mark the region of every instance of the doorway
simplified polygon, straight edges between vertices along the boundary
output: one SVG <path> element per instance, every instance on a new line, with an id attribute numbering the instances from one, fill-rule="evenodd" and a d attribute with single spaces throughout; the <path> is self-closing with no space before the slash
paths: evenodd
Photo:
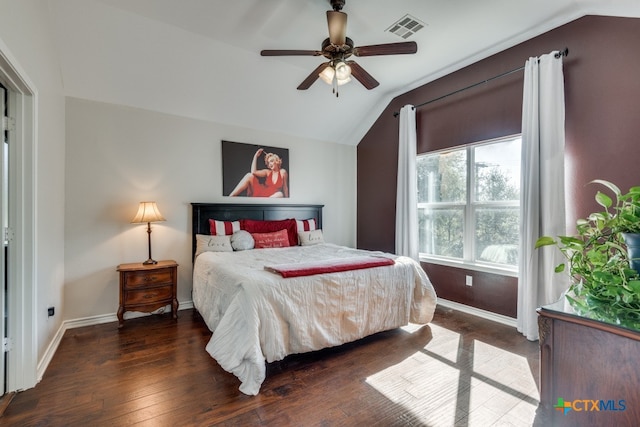
<path id="1" fill-rule="evenodd" d="M 36 128 L 37 107 L 35 86 L 0 39 L 0 83 L 4 89 L 2 99 L 6 101 L 6 112 L 8 119 L 4 119 L 4 106 L 2 117 L 3 146 L 0 155 L 7 158 L 0 161 L 0 177 L 5 183 L 0 186 L 2 194 L 0 198 L 2 222 L 2 240 L 6 248 L 6 256 L 0 256 L 1 271 L 0 276 L 4 278 L 2 286 L 0 306 L 0 328 L 3 332 L 1 365 L 2 377 L 0 383 L 3 393 L 21 390 L 34 387 L 37 382 L 36 285 L 35 258 L 35 232 L 36 216 L 35 212 Z"/>
<path id="2" fill-rule="evenodd" d="M 0 258 L 0 276 L 1 280 L 0 289 L 0 329 L 2 341 L 2 352 L 0 355 L 0 396 L 3 396 L 7 389 L 7 352 L 9 348 L 9 343 L 7 327 L 7 304 L 8 282 L 6 272 L 6 261 L 8 254 L 8 243 L 5 235 L 2 239 L 3 243 L 3 252 Z M 2 148 L 0 151 L 0 223 L 2 226 L 2 230 L 7 230 L 8 222 L 5 221 L 5 217 L 8 199 L 7 195 L 8 191 L 7 185 L 7 177 L 5 173 L 8 167 L 6 160 L 8 152 L 9 140 L 9 129 L 8 100 L 6 88 L 0 82 L 0 110 L 2 113 Z"/>

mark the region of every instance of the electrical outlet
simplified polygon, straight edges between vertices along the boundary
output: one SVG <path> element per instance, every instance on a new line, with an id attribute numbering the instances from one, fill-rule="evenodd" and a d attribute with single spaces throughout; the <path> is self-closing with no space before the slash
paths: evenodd
<path id="1" fill-rule="evenodd" d="M 49 307 L 48 310 L 48 315 L 49 317 L 54 316 L 55 312 L 55 311 L 54 307 Z"/>
<path id="2" fill-rule="evenodd" d="M 473 277 L 469 275 L 467 275 L 466 278 L 466 283 L 465 281 L 466 286 L 472 286 L 472 281 Z"/>

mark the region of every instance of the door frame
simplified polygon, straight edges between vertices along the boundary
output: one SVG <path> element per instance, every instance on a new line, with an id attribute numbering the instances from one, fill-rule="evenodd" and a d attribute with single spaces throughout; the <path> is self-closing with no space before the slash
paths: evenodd
<path id="1" fill-rule="evenodd" d="M 0 226 L 4 227 L 5 221 L 5 204 L 6 200 L 5 187 L 5 156 L 8 155 L 5 144 L 9 144 L 9 140 L 5 141 L 5 125 L 4 120 L 10 116 L 7 111 L 5 115 L 5 108 L 8 104 L 5 100 L 5 94 L 8 98 L 8 92 L 3 85 L 0 89 L 0 116 L 3 120 L 2 133 L 0 141 Z M 5 316 L 7 308 L 5 291 L 7 283 L 5 272 L 6 270 L 6 255 L 5 240 L 6 236 L 2 236 L 2 251 L 0 254 L 0 332 L 3 339 L 7 337 L 5 325 L 6 325 Z M 6 391 L 6 368 L 5 353 L 3 350 L 0 355 L 0 379 L 2 382 L 0 385 L 0 396 L 3 396 Z M 7 135 L 11 136 L 7 129 Z"/>
<path id="2" fill-rule="evenodd" d="M 8 337 L 11 343 L 7 361 L 7 392 L 17 391 L 34 387 L 37 381 L 36 285 L 37 277 L 35 268 L 36 262 L 36 191 L 35 186 L 36 182 L 37 116 L 38 94 L 34 85 L 12 55 L 6 45 L 0 39 L 0 79 L 9 93 L 9 115 L 15 119 L 15 130 L 10 131 L 9 168 L 9 226 L 12 236 L 9 243 L 9 254 L 6 266 L 8 270 Z"/>

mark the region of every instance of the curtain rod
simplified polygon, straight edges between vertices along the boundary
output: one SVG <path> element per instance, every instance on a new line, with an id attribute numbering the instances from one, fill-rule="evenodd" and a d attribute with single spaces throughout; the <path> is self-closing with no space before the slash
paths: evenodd
<path id="1" fill-rule="evenodd" d="M 522 70 L 526 67 L 523 66 L 503 73 L 473 84 L 466 87 L 462 88 L 428 101 L 424 102 L 413 107 L 415 109 L 429 104 L 443 99 L 458 93 L 462 92 L 493 80 L 501 78 Z M 556 53 L 554 57 L 559 58 L 563 56 L 567 58 L 569 50 L 565 47 L 564 49 Z M 398 117 L 399 112 L 393 112 L 394 117 Z"/>

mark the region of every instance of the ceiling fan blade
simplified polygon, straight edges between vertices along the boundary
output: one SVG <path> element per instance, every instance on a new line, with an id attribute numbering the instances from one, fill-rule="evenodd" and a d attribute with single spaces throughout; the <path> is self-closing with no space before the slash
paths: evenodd
<path id="1" fill-rule="evenodd" d="M 345 45 L 346 41 L 347 14 L 343 12 L 337 11 L 327 11 L 327 17 L 330 43 L 336 46 L 341 46 Z"/>
<path id="2" fill-rule="evenodd" d="M 417 52 L 417 43 L 413 41 L 403 42 L 354 47 L 353 54 L 359 57 L 368 56 L 385 55 L 408 54 L 413 54 Z"/>
<path id="3" fill-rule="evenodd" d="M 347 61 L 347 63 L 351 69 L 351 75 L 361 83 L 366 89 L 370 90 L 378 86 L 379 82 L 374 78 L 358 64 L 354 61 Z"/>
<path id="4" fill-rule="evenodd" d="M 307 77 L 297 88 L 297 90 L 305 90 L 309 88 L 319 77 L 319 75 L 328 65 L 329 67 L 329 62 L 327 62 L 319 65 L 314 71 L 310 73 Z"/>
<path id="5" fill-rule="evenodd" d="M 322 52 L 314 50 L 261 50 L 261 56 L 318 56 L 322 55 Z"/>

